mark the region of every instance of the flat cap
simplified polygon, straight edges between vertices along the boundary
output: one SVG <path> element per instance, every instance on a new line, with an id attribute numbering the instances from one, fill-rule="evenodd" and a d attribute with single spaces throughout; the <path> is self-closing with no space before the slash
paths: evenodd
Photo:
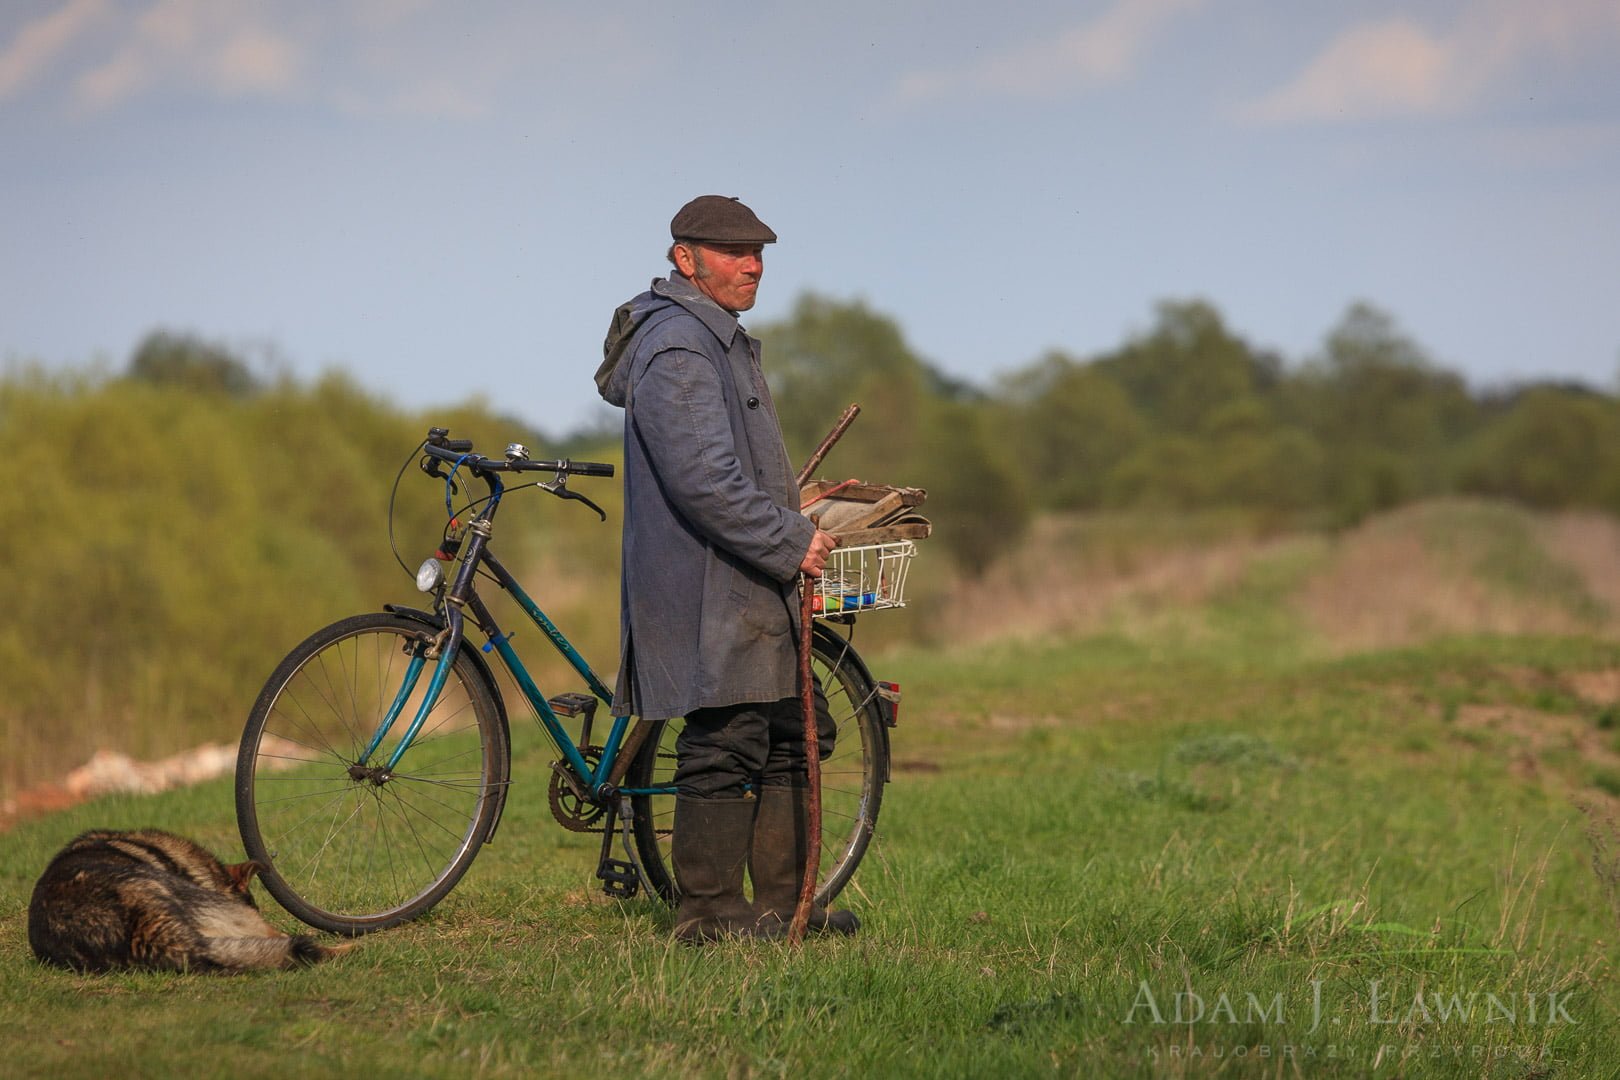
<path id="1" fill-rule="evenodd" d="M 769 244 L 777 241 L 777 235 L 757 217 L 751 209 L 734 197 L 704 195 L 693 199 L 681 208 L 670 222 L 672 239 L 744 244 Z"/>

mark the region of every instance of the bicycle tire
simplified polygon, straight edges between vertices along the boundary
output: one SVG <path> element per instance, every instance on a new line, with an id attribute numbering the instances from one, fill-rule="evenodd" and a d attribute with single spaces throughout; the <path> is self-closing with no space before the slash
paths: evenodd
<path id="1" fill-rule="evenodd" d="M 496 820 L 509 774 L 509 749 L 497 691 L 464 643 L 435 705 L 396 770 L 383 777 L 350 772 L 400 686 L 412 652 L 424 648 L 435 632 L 433 626 L 392 614 L 374 613 L 344 619 L 310 635 L 281 662 L 257 699 L 244 731 L 237 760 L 236 799 L 239 829 L 249 858 L 260 864 L 265 889 L 292 915 L 315 928 L 351 936 L 393 926 L 422 915 L 446 896 L 468 870 Z M 434 668 L 428 660 L 391 733 L 402 734 L 415 715 Z M 385 740 L 371 760 L 385 762 L 393 738 Z"/>
<path id="2" fill-rule="evenodd" d="M 876 686 L 849 641 L 818 622 L 812 636 L 812 668 L 827 697 L 837 732 L 833 753 L 822 761 L 822 846 L 816 898 L 819 904 L 828 905 L 851 880 L 872 838 L 889 772 L 888 739 Z M 675 802 L 674 794 L 631 795 L 634 837 L 643 872 L 658 896 L 672 907 L 680 898 L 669 853 Z M 671 784 L 675 765 L 675 741 L 685 723 L 679 719 L 656 722 L 627 773 L 626 786 L 637 789 Z"/>

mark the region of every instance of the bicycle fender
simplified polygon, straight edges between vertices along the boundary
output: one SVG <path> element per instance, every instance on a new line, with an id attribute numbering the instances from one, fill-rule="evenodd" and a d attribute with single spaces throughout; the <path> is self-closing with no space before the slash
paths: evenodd
<path id="1" fill-rule="evenodd" d="M 462 649 L 472 660 L 476 669 L 484 680 L 496 704 L 509 772 L 511 767 L 510 728 L 504 700 L 489 664 L 480 650 L 472 646 L 463 639 Z M 444 630 L 444 620 L 434 613 L 397 604 L 383 604 L 385 612 L 418 622 L 436 631 Z M 496 796 L 496 809 L 483 843 L 492 843 L 500 824 L 510 782 L 502 785 Z"/>

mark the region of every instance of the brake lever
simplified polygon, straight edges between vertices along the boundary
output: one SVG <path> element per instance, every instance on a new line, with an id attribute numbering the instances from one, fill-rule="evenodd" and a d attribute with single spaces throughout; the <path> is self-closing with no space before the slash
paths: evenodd
<path id="1" fill-rule="evenodd" d="M 424 455 L 419 464 L 420 470 L 430 476 L 446 481 L 453 496 L 459 494 L 459 488 L 450 475 L 443 470 L 442 460 L 431 455 Z"/>
<path id="2" fill-rule="evenodd" d="M 419 469 L 427 475 L 442 479 L 447 478 L 447 474 L 443 471 L 441 460 L 433 455 L 424 455 L 419 462 Z"/>
<path id="3" fill-rule="evenodd" d="M 600 519 L 605 522 L 606 518 L 605 511 L 589 498 L 568 488 L 565 477 L 560 476 L 553 481 L 536 485 L 559 498 L 581 501 L 598 513 Z"/>

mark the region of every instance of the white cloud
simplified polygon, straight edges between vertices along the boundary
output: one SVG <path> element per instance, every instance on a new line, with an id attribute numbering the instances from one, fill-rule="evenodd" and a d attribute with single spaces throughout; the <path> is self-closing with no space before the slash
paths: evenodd
<path id="1" fill-rule="evenodd" d="M 1453 26 L 1440 30 L 1428 29 L 1405 17 L 1353 25 L 1328 44 L 1292 81 L 1242 108 L 1244 118 L 1270 124 L 1353 119 L 1393 115 L 1426 116 L 1455 114 L 1478 103 L 1531 61 L 1550 59 L 1566 62 L 1591 54 L 1606 61 L 1620 37 L 1620 4 L 1612 0 L 1541 0 L 1533 5 L 1511 0 L 1471 0 Z"/>
<path id="2" fill-rule="evenodd" d="M 299 85 L 300 50 L 287 39 L 272 33 L 249 29 L 236 34 L 226 41 L 208 67 L 218 87 L 228 92 L 277 94 L 286 92 Z"/>
<path id="3" fill-rule="evenodd" d="M 154 96 L 231 99 L 244 97 L 305 103 L 356 115 L 400 115 L 463 120 L 485 116 L 535 80 L 567 87 L 569 78 L 623 70 L 648 51 L 618 13 L 522 2 L 475 9 L 438 0 L 71 0 L 63 7 L 24 26 L 9 43 L 0 42 L 0 101 L 49 78 L 70 87 L 70 102 L 81 115 L 105 114 Z"/>
<path id="4" fill-rule="evenodd" d="M 1465 99 L 1468 90 L 1459 77 L 1454 47 L 1428 33 L 1410 20 L 1399 18 L 1352 27 L 1335 40 L 1291 83 L 1253 105 L 1248 112 L 1255 119 L 1280 122 L 1324 118 L 1346 118 L 1390 112 L 1425 114 L 1448 111 Z"/>
<path id="5" fill-rule="evenodd" d="M 1147 48 L 1172 19 L 1201 7 L 1206 0 L 1121 0 L 1096 19 L 1073 28 L 1048 41 L 1037 42 L 998 53 L 968 67 L 911 73 L 900 80 L 896 95 L 901 104 L 921 103 L 961 94 L 1002 97 L 1047 97 L 1085 86 L 1116 82 L 1128 77 Z"/>
<path id="6" fill-rule="evenodd" d="M 259 15 L 262 6 L 249 0 L 158 0 L 133 20 L 115 54 L 79 77 L 76 88 L 79 103 L 97 110 L 117 106 L 154 87 L 169 85 L 200 88 L 224 95 L 286 96 L 298 92 L 302 49 L 290 37 L 267 26 Z"/>
<path id="7" fill-rule="evenodd" d="M 20 91 L 46 71 L 70 45 L 108 17 L 109 9 L 106 0 L 71 0 L 66 5 L 25 25 L 0 54 L 0 101 Z"/>

